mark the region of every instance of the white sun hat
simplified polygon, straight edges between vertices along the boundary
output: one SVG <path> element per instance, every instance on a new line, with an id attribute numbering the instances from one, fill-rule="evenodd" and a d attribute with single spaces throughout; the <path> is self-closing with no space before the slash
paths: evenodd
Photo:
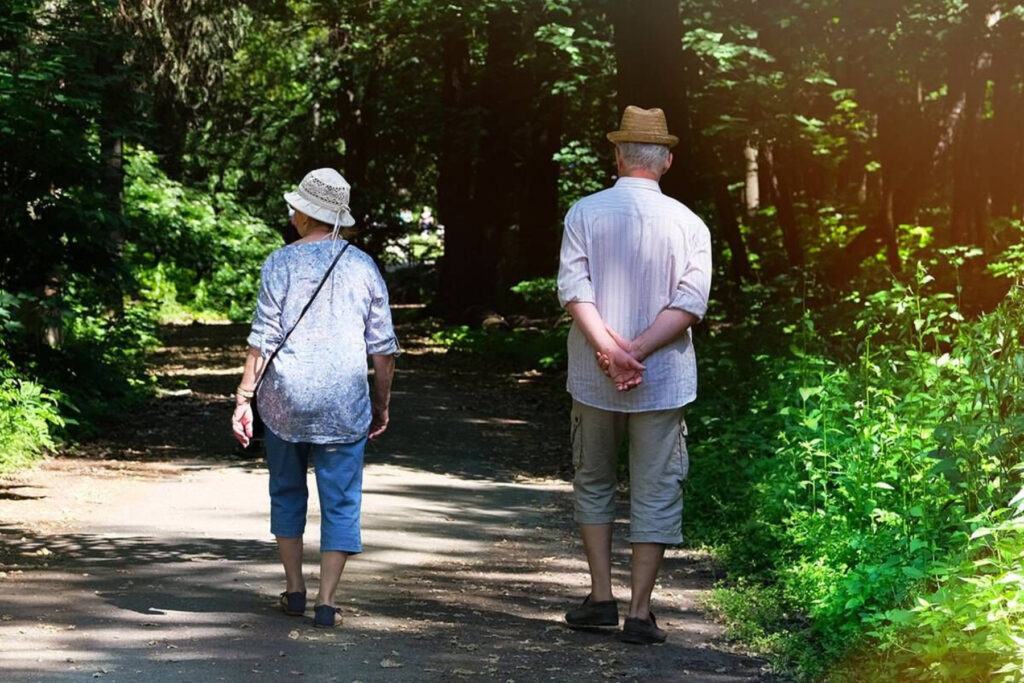
<path id="1" fill-rule="evenodd" d="M 355 220 L 351 214 L 349 205 L 350 195 L 350 186 L 340 173 L 330 168 L 321 168 L 310 172 L 302 179 L 295 191 L 283 194 L 284 199 L 290 207 L 335 228 L 355 225 Z"/>

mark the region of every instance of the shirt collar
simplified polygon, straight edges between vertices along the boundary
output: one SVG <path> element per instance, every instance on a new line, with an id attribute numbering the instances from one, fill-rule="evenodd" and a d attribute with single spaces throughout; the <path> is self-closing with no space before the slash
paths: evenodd
<path id="1" fill-rule="evenodd" d="M 615 187 L 641 189 L 655 191 L 661 194 L 661 189 L 658 182 L 650 179 L 634 177 L 619 177 L 615 183 Z"/>

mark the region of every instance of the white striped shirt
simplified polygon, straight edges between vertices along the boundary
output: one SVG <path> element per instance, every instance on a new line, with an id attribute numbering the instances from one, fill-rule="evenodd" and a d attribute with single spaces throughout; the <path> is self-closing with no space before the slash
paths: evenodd
<path id="1" fill-rule="evenodd" d="M 624 337 L 631 340 L 649 327 L 662 309 L 677 308 L 702 318 L 706 312 L 711 280 L 710 233 L 702 221 L 684 205 L 662 193 L 657 181 L 623 176 L 610 188 L 581 199 L 567 212 L 560 256 L 558 294 L 560 303 L 593 302 L 605 323 Z M 594 350 L 574 322 L 568 337 L 569 364 L 567 389 L 577 401 L 601 409 L 619 412 L 638 412 L 676 408 L 695 400 L 697 387 L 696 366 L 691 330 L 644 359 L 643 383 L 629 392 L 619 392 L 595 362 Z"/>

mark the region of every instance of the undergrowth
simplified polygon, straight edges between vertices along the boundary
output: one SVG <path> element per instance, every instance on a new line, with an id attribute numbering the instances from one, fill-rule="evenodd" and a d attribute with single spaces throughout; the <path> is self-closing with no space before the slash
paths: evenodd
<path id="1" fill-rule="evenodd" d="M 809 283 L 748 289 L 743 322 L 721 321 L 700 349 L 702 395 L 692 411 L 691 470 L 687 501 L 689 536 L 715 548 L 732 577 L 715 594 L 712 602 L 729 622 L 730 634 L 772 655 L 775 667 L 802 680 L 870 680 L 1015 681 L 1024 679 L 1024 577 L 1021 565 L 1024 522 L 1021 452 L 1024 436 L 1024 290 L 1014 286 L 997 309 L 970 320 L 961 311 L 958 293 L 938 288 L 930 270 L 955 270 L 976 253 L 946 252 L 908 281 L 871 295 L 851 294 L 839 301 L 824 301 Z M 771 329 L 764 321 L 782 321 Z"/>

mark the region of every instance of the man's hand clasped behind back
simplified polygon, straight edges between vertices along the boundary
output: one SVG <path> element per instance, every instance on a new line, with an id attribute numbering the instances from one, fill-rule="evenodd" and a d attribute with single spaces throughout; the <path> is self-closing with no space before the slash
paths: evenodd
<path id="1" fill-rule="evenodd" d="M 624 338 L 611 328 L 606 328 L 616 346 L 605 350 L 599 350 L 595 352 L 596 361 L 601 369 L 615 384 L 617 389 L 622 392 L 629 391 L 643 383 L 643 372 L 647 369 L 641 362 L 638 352 L 631 341 Z"/>

